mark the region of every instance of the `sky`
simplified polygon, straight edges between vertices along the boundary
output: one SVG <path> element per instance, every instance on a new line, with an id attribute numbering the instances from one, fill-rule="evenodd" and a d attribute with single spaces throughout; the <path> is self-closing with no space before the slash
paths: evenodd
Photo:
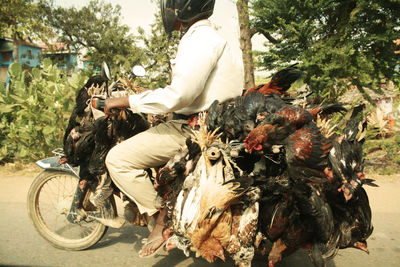
<path id="1" fill-rule="evenodd" d="M 131 29 L 132 33 L 135 34 L 138 27 L 142 27 L 146 32 L 150 32 L 150 24 L 154 23 L 155 17 L 154 13 L 157 11 L 157 5 L 149 0 L 105 0 L 105 2 L 115 5 L 117 4 L 121 6 L 122 19 L 121 19 L 122 23 L 128 25 Z M 239 47 L 239 30 L 236 7 L 233 0 L 217 0 L 215 5 L 214 12 L 210 19 L 217 28 L 220 35 L 227 40 L 234 47 Z M 69 7 L 74 6 L 78 8 L 88 4 L 90 0 L 55 0 L 54 4 L 64 7 Z M 263 47 L 264 38 L 260 36 L 256 36 L 252 38 L 253 45 L 253 49 L 260 50 L 265 50 Z"/>

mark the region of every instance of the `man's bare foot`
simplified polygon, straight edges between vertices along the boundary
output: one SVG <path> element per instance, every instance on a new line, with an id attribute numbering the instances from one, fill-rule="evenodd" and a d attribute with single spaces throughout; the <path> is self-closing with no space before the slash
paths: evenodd
<path id="1" fill-rule="evenodd" d="M 144 244 L 139 252 L 139 257 L 143 257 L 141 258 L 147 257 L 152 255 L 160 249 L 162 248 L 165 243 L 167 239 L 163 236 L 164 222 L 164 218 L 166 214 L 166 210 L 164 209 L 159 212 L 159 213 L 157 217 L 155 226 L 153 230 L 147 239 L 147 242 Z"/>

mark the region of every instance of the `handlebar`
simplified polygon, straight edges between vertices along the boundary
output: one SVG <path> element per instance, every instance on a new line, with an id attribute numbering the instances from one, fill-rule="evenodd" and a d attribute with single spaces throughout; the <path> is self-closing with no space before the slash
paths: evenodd
<path id="1" fill-rule="evenodd" d="M 101 110 L 103 111 L 104 109 L 105 104 L 105 100 L 98 97 L 93 97 L 92 100 L 92 107 L 96 109 Z"/>

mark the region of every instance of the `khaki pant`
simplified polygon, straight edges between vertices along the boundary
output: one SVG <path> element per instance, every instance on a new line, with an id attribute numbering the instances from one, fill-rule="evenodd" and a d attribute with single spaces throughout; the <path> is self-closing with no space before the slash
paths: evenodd
<path id="1" fill-rule="evenodd" d="M 145 169 L 149 168 L 158 167 L 168 162 L 185 144 L 186 138 L 191 136 L 192 131 L 186 120 L 174 120 L 160 124 L 134 136 L 113 147 L 109 152 L 106 158 L 106 165 L 112 180 L 120 190 L 133 200 L 135 201 L 141 213 L 148 213 L 148 215 L 152 215 L 157 212 L 154 205 L 154 201 L 156 197 L 156 192 Z"/>

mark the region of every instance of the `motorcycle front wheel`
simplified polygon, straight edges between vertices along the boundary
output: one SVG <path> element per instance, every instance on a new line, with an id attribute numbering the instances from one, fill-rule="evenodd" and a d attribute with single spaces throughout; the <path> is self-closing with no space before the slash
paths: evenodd
<path id="1" fill-rule="evenodd" d="M 55 247 L 60 249 L 69 250 L 83 250 L 92 246 L 100 240 L 109 228 L 94 219 L 86 219 L 76 223 L 71 223 L 66 219 L 79 181 L 79 178 L 71 173 L 59 171 L 53 171 L 45 170 L 35 178 L 28 192 L 27 203 L 28 214 L 34 226 L 40 235 Z"/>

